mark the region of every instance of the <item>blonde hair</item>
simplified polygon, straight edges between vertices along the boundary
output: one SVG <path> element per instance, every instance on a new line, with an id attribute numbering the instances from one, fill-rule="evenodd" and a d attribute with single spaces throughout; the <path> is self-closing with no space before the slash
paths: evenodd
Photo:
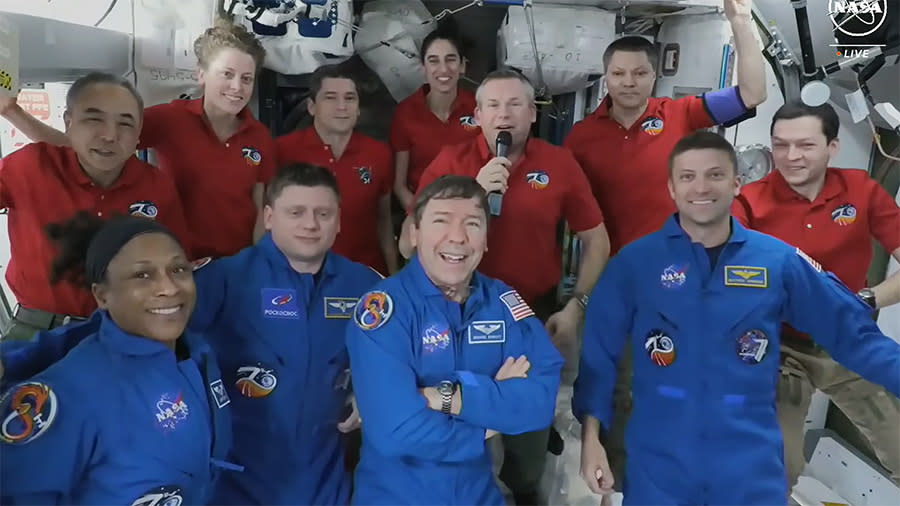
<path id="1" fill-rule="evenodd" d="M 198 60 L 200 67 L 206 69 L 209 64 L 222 49 L 233 48 L 250 55 L 254 60 L 257 70 L 262 66 L 266 56 L 266 52 L 259 40 L 242 26 L 233 23 L 227 19 L 218 18 L 213 27 L 209 28 L 199 37 L 194 41 L 194 52 Z"/>
<path id="2" fill-rule="evenodd" d="M 481 108 L 482 102 L 483 90 L 487 83 L 494 80 L 500 80 L 513 79 L 519 81 L 522 85 L 526 92 L 527 100 L 529 103 L 533 103 L 535 99 L 535 92 L 534 87 L 528 78 L 521 73 L 510 68 L 501 68 L 488 73 L 483 79 L 476 90 L 476 105 Z"/>

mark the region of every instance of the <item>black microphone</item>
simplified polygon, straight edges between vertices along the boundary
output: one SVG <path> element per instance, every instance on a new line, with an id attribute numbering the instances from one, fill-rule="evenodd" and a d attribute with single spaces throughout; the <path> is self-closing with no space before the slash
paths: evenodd
<path id="1" fill-rule="evenodd" d="M 512 140 L 510 132 L 506 131 L 501 131 L 497 134 L 495 151 L 497 157 L 507 157 Z M 488 201 L 491 215 L 499 216 L 501 212 L 503 194 L 498 191 L 488 193 Z"/>
<path id="2" fill-rule="evenodd" d="M 498 133 L 496 139 L 496 157 L 506 157 L 508 153 L 512 140 L 510 132 L 505 130 Z"/>

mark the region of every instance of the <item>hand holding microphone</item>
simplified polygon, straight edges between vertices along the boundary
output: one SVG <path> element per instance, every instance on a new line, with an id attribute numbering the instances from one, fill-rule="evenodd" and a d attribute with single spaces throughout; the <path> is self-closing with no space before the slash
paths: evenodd
<path id="1" fill-rule="evenodd" d="M 507 182 L 509 175 L 509 170 L 512 164 L 510 160 L 506 158 L 512 141 L 511 134 L 507 131 L 502 131 L 498 133 L 496 140 L 496 156 L 480 169 L 476 179 L 481 186 L 489 193 L 488 197 L 492 215 L 499 216 L 502 203 L 502 194 L 507 190 L 508 186 Z"/>

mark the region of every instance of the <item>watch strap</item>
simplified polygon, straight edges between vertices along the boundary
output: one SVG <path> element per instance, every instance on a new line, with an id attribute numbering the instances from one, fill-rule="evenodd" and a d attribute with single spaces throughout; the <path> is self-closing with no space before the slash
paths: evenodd
<path id="1" fill-rule="evenodd" d="M 441 384 L 442 388 L 438 389 L 441 395 L 441 412 L 445 414 L 451 414 L 452 404 L 452 398 L 454 393 L 456 389 L 454 384 Z"/>

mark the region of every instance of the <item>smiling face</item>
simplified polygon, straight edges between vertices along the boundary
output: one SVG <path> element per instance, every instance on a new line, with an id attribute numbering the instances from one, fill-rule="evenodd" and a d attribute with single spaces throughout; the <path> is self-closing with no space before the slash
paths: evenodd
<path id="1" fill-rule="evenodd" d="M 203 88 L 204 100 L 205 105 L 213 110 L 223 114 L 236 115 L 247 105 L 253 93 L 256 70 L 256 62 L 250 54 L 232 47 L 225 47 L 217 51 L 207 65 L 198 71 L 198 80 Z"/>
<path id="2" fill-rule="evenodd" d="M 720 226 L 730 219 L 730 210 L 733 199 L 739 192 L 740 186 L 729 155 L 718 149 L 690 149 L 674 157 L 668 187 L 679 213 L 679 218 L 683 227 L 703 228 Z"/>
<path id="3" fill-rule="evenodd" d="M 478 102 L 475 111 L 475 119 L 480 126 L 488 145 L 494 150 L 497 134 L 501 131 L 508 131 L 512 137 L 512 143 L 510 147 L 513 152 L 522 148 L 526 142 L 530 133 L 532 123 L 536 122 L 536 109 L 533 99 L 533 94 L 529 92 L 528 85 L 517 78 L 496 78 L 482 84 L 476 97 Z"/>
<path id="4" fill-rule="evenodd" d="M 467 288 L 473 274 L 487 249 L 487 218 L 479 198 L 434 198 L 427 202 L 422 212 L 420 222 L 411 229 L 410 239 L 426 274 L 433 283 L 440 287 L 450 287 L 458 290 Z"/>
<path id="5" fill-rule="evenodd" d="M 321 87 L 315 97 L 308 104 L 308 111 L 313 117 L 316 130 L 337 134 L 348 134 L 355 128 L 360 112 L 359 97 L 355 83 L 352 79 L 327 77 L 321 80 Z"/>
<path id="6" fill-rule="evenodd" d="M 114 180 L 121 171 L 126 161 L 134 155 L 138 142 L 141 125 L 142 112 L 139 103 L 129 90 L 117 84 L 101 82 L 89 85 L 82 90 L 66 111 L 64 115 L 67 137 L 83 169 L 94 180 Z"/>
<path id="7" fill-rule="evenodd" d="M 109 263 L 104 281 L 93 285 L 92 290 L 99 307 L 108 311 L 113 321 L 125 332 L 165 343 L 172 343 L 183 334 L 195 305 L 196 291 L 191 266 L 181 246 L 168 234 L 154 232 L 138 235 L 125 244 Z"/>
<path id="8" fill-rule="evenodd" d="M 772 154 L 776 169 L 792 187 L 799 188 L 817 184 L 825 178 L 829 160 L 838 153 L 839 143 L 837 138 L 828 141 L 824 132 L 822 120 L 815 116 L 803 116 L 791 119 L 777 119 L 772 128 Z"/>
<path id="9" fill-rule="evenodd" d="M 423 67 L 427 82 L 431 90 L 443 93 L 456 93 L 459 79 L 465 72 L 465 62 L 459 53 L 458 49 L 450 40 L 437 38 L 433 40 L 425 49 L 423 60 Z"/>

